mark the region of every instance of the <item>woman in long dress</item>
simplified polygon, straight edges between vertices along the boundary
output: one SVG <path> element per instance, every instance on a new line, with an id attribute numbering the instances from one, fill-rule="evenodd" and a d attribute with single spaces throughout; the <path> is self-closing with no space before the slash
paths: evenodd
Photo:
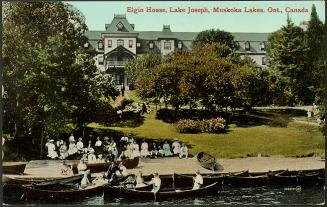
<path id="1" fill-rule="evenodd" d="M 141 145 L 141 152 L 140 153 L 141 157 L 145 157 L 150 156 L 150 154 L 148 150 L 148 143 L 143 140 L 143 143 Z"/>
<path id="2" fill-rule="evenodd" d="M 59 150 L 60 154 L 60 159 L 65 159 L 69 156 L 66 144 L 66 142 L 62 142 L 64 143 L 60 146 Z"/>
<path id="3" fill-rule="evenodd" d="M 73 154 L 77 153 L 78 150 L 77 149 L 76 145 L 74 141 L 71 141 L 68 148 L 68 153 L 69 155 L 73 155 Z"/>
<path id="4" fill-rule="evenodd" d="M 170 146 L 166 140 L 165 143 L 163 145 L 163 153 L 165 157 L 172 156 L 173 155 L 171 151 L 170 150 Z"/>
<path id="5" fill-rule="evenodd" d="M 53 144 L 54 140 L 49 140 L 50 143 L 47 145 L 48 153 L 47 157 L 52 158 L 50 159 L 54 159 L 58 157 L 58 153 L 56 151 L 56 147 L 54 143 Z"/>
<path id="6" fill-rule="evenodd" d="M 113 139 L 111 139 L 111 143 L 110 144 L 111 148 L 111 152 L 114 157 L 115 160 L 118 156 L 118 151 L 116 143 Z"/>
<path id="7" fill-rule="evenodd" d="M 140 151 L 139 146 L 134 139 L 134 143 L 132 144 L 133 150 L 132 155 L 133 159 L 135 157 L 140 157 Z"/>

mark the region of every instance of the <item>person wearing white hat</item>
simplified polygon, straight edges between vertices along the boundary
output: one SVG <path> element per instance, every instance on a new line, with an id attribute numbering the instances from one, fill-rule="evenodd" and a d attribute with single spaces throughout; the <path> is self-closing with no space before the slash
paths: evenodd
<path id="1" fill-rule="evenodd" d="M 88 163 L 96 163 L 97 161 L 96 157 L 94 153 L 94 149 L 92 148 L 90 151 L 89 155 L 88 156 Z"/>
<path id="2" fill-rule="evenodd" d="M 58 153 L 56 151 L 56 147 L 54 143 L 54 141 L 52 138 L 50 141 L 49 139 L 49 144 L 47 146 L 48 153 L 47 156 L 48 157 L 52 159 L 58 158 Z"/>

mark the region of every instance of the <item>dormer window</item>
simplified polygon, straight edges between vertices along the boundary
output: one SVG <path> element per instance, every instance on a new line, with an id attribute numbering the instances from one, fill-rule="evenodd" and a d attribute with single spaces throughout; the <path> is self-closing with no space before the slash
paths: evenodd
<path id="1" fill-rule="evenodd" d="M 245 43 L 245 50 L 249 51 L 250 49 L 250 42 L 248 41 L 246 42 Z"/>
<path id="2" fill-rule="evenodd" d="M 124 25 L 120 22 L 116 25 L 118 31 L 121 31 L 123 29 Z"/>
<path id="3" fill-rule="evenodd" d="M 164 49 L 167 50 L 171 50 L 171 42 L 167 41 L 165 42 L 164 43 Z"/>
<path id="4" fill-rule="evenodd" d="M 129 40 L 129 48 L 132 48 L 133 46 L 133 40 Z"/>
<path id="5" fill-rule="evenodd" d="M 153 49 L 154 44 L 152 43 L 154 42 L 150 42 L 149 44 L 149 48 L 152 49 Z"/>
<path id="6" fill-rule="evenodd" d="M 117 47 L 120 46 L 124 46 L 124 40 L 122 39 L 118 39 L 117 42 Z"/>
<path id="7" fill-rule="evenodd" d="M 265 51 L 265 42 L 262 42 L 260 43 L 261 51 Z"/>
<path id="8" fill-rule="evenodd" d="M 103 49 L 103 43 L 104 42 L 100 41 L 98 43 L 98 49 L 101 50 Z"/>
<path id="9" fill-rule="evenodd" d="M 179 42 L 178 43 L 178 49 L 182 49 L 182 45 L 183 46 L 181 41 Z"/>
<path id="10" fill-rule="evenodd" d="M 108 48 L 111 48 L 112 46 L 112 40 L 108 40 Z"/>

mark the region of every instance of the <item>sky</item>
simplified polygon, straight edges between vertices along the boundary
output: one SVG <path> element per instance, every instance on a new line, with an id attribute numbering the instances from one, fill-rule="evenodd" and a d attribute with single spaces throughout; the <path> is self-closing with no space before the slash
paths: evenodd
<path id="1" fill-rule="evenodd" d="M 285 10 L 286 7 L 295 8 L 304 8 L 308 9 L 308 13 L 288 13 L 294 23 L 298 25 L 301 21 L 309 21 L 312 5 L 315 4 L 319 18 L 324 22 L 325 18 L 325 2 L 323 1 L 232 1 L 150 1 L 86 1 L 74 2 L 66 2 L 71 4 L 81 11 L 85 17 L 89 30 L 105 30 L 105 24 L 110 23 L 115 14 L 126 14 L 127 19 L 131 24 L 135 24 L 135 31 L 161 31 L 164 25 L 170 25 L 171 30 L 177 32 L 197 32 L 213 28 L 223 30 L 230 32 L 272 32 L 277 30 L 286 23 L 287 13 Z M 150 13 L 145 12 L 136 14 L 127 12 L 127 7 L 142 8 L 150 7 L 155 8 L 165 8 L 169 10 L 169 7 L 178 7 L 187 9 L 188 7 L 197 8 L 207 7 L 211 12 L 202 14 L 198 13 Z M 262 8 L 267 11 L 264 13 L 217 13 L 212 11 L 212 7 L 229 8 L 240 8 L 244 10 L 244 7 L 251 8 Z M 283 13 L 273 13 L 267 12 L 268 7 L 279 8 Z"/>

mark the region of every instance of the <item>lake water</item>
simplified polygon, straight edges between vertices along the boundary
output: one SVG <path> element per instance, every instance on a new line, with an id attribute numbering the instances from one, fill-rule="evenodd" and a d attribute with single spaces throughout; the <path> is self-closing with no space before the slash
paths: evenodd
<path id="1" fill-rule="evenodd" d="M 304 187 L 300 188 L 295 186 L 281 187 L 275 187 L 269 186 L 245 188 L 229 187 L 230 186 L 224 187 L 218 191 L 217 195 L 208 197 L 198 198 L 172 199 L 158 202 L 151 201 L 133 200 L 118 198 L 109 198 L 103 195 L 93 197 L 77 202 L 66 202 L 61 204 L 76 205 L 80 204 L 85 205 L 117 205 L 121 204 L 142 205 L 176 205 L 180 204 L 187 205 L 187 204 L 194 205 L 223 205 L 252 204 L 250 205 L 261 204 L 322 204 L 325 200 L 325 193 L 324 186 L 320 186 Z M 9 200 L 4 197 L 4 201 L 9 204 L 38 204 L 43 202 L 26 203 L 23 201 L 19 201 L 19 199 L 13 200 Z"/>

